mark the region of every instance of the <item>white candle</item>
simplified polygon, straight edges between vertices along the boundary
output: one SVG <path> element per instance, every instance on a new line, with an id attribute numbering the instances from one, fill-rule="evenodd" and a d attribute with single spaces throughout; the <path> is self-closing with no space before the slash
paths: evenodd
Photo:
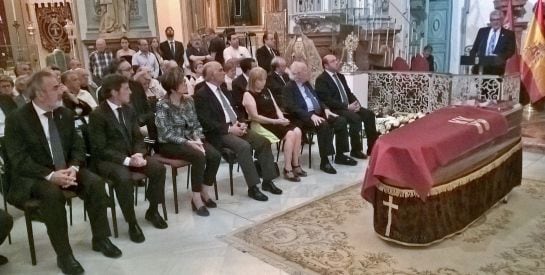
<path id="1" fill-rule="evenodd" d="M 12 9 L 13 13 L 13 20 L 15 21 L 17 20 L 16 13 L 15 5 L 14 0 L 11 0 Z"/>

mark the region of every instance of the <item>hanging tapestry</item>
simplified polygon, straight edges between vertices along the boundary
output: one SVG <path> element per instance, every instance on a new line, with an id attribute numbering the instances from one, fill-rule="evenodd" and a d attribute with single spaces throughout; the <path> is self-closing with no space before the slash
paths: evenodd
<path id="1" fill-rule="evenodd" d="M 66 53 L 70 53 L 70 42 L 64 26 L 66 25 L 67 20 L 73 21 L 71 12 L 70 3 L 64 2 L 66 3 L 47 3 L 35 4 L 35 11 L 42 43 L 42 47 L 51 52 L 55 49 L 58 48 Z"/>

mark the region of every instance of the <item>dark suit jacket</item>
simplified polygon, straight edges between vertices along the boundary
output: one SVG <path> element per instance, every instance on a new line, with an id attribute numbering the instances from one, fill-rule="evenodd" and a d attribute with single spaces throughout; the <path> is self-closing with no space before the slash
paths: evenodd
<path id="1" fill-rule="evenodd" d="M 193 95 L 194 99 L 197 115 L 207 141 L 215 147 L 220 148 L 222 143 L 220 137 L 223 135 L 227 135 L 229 126 L 225 121 L 226 121 L 225 115 L 221 104 L 208 85 L 204 85 Z M 233 102 L 231 92 L 223 88 L 221 89 L 233 107 Z M 237 113 L 237 118 L 241 117 L 235 109 L 235 113 Z"/>
<path id="2" fill-rule="evenodd" d="M 324 70 L 316 79 L 315 85 L 315 89 L 318 96 L 320 100 L 330 107 L 333 112 L 336 110 L 347 110 L 347 106 L 342 103 L 341 96 L 340 92 L 333 78 Z M 351 91 L 346 81 L 345 76 L 339 73 L 338 76 L 340 81 L 344 88 L 347 95 L 349 104 L 357 100 Z"/>
<path id="3" fill-rule="evenodd" d="M 295 81 L 289 81 L 283 89 L 283 95 L 285 106 L 285 111 L 293 117 L 293 118 L 301 120 L 309 120 L 313 113 L 309 113 L 308 108 L 304 99 Z M 320 104 L 323 111 L 328 108 L 324 103 L 320 101 L 310 83 L 306 82 L 305 84 L 316 98 Z"/>
<path id="4" fill-rule="evenodd" d="M 269 51 L 265 45 L 264 45 L 256 50 L 256 58 L 259 66 L 266 70 L 268 72 L 272 71 L 271 70 L 271 62 L 274 57 Z M 272 49 L 276 56 L 279 56 L 279 52 L 275 49 Z"/>
<path id="5" fill-rule="evenodd" d="M 266 82 L 266 87 L 270 90 L 276 101 L 279 106 L 279 107 L 284 108 L 284 106 L 282 94 L 282 90 L 286 84 L 290 81 L 288 74 L 284 73 L 283 72 L 282 76 L 278 75 L 277 73 L 273 71 L 268 74 Z M 281 80 L 283 79 L 284 81 Z"/>
<path id="6" fill-rule="evenodd" d="M 13 99 L 12 97 L 5 95 L 0 95 L 0 108 L 3 112 L 5 116 L 6 116 L 14 110 L 17 109 L 17 105 Z"/>
<path id="7" fill-rule="evenodd" d="M 147 125 L 147 122 L 153 117 L 153 113 L 148 101 L 145 91 L 141 84 L 135 81 L 131 80 L 129 83 L 129 87 L 131 91 L 130 100 L 130 104 L 133 108 L 136 113 L 138 118 L 138 122 L 140 126 Z"/>
<path id="8" fill-rule="evenodd" d="M 123 115 L 128 133 L 128 137 L 126 138 L 122 126 L 107 102 L 103 102 L 90 114 L 89 121 L 89 135 L 91 146 L 91 158 L 95 161 L 107 161 L 122 165 L 126 157 L 129 157 L 135 153 L 140 153 L 145 154 L 146 150 L 143 138 L 140 132 L 136 114 L 130 106 L 122 106 Z"/>
<path id="9" fill-rule="evenodd" d="M 515 53 L 516 47 L 516 43 L 515 36 L 514 32 L 506 29 L 502 27 L 500 31 L 500 36 L 494 49 L 493 53 L 497 55 L 499 59 L 504 63 L 499 66 L 489 66 L 485 73 L 499 74 L 503 74 L 505 67 L 505 61 L 509 58 Z M 486 53 L 488 36 L 490 31 L 491 27 L 485 27 L 479 29 L 477 36 L 470 51 L 470 56 L 484 56 Z"/>
<path id="10" fill-rule="evenodd" d="M 236 112 L 242 115 L 244 117 L 242 118 L 247 118 L 247 114 L 243 105 L 242 106 L 243 96 L 247 89 L 247 85 L 248 83 L 246 79 L 243 74 L 241 74 L 233 80 L 232 85 L 232 93 L 233 107 L 236 108 Z"/>
<path id="11" fill-rule="evenodd" d="M 182 42 L 176 41 L 175 42 L 175 50 L 174 55 L 172 52 L 170 48 L 169 41 L 167 40 L 162 42 L 161 42 L 159 46 L 161 51 L 163 54 L 162 56 L 164 60 L 173 60 L 177 62 L 178 66 L 182 66 L 184 62 L 184 60 L 183 56 L 185 53 L 184 47 Z"/>
<path id="12" fill-rule="evenodd" d="M 32 103 L 28 103 L 9 115 L 6 121 L 5 141 L 8 157 L 10 163 L 11 183 L 8 194 L 8 202 L 19 207 L 30 198 L 32 186 L 44 180 L 46 176 L 55 170 L 48 142 L 40 121 Z M 74 124 L 74 113 L 70 110 L 61 106 L 54 111 L 54 119 L 60 135 L 64 156 L 68 167 L 73 166 L 80 166 L 85 160 L 85 152 L 83 140 L 76 130 Z"/>

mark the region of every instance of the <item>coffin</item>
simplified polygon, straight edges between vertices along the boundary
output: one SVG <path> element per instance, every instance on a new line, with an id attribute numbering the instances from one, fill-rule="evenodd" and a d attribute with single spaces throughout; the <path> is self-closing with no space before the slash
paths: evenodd
<path id="1" fill-rule="evenodd" d="M 375 145 L 362 189 L 362 196 L 374 205 L 374 228 L 379 237 L 399 244 L 411 246 L 423 246 L 433 244 L 464 230 L 509 193 L 513 187 L 520 185 L 522 176 L 522 148 L 520 140 L 522 112 L 521 105 L 501 110 L 485 110 L 481 108 L 459 107 L 450 107 L 440 110 L 380 138 Z"/>

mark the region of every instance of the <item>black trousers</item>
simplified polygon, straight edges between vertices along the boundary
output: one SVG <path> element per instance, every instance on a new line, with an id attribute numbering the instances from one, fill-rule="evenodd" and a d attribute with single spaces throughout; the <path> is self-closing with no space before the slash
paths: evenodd
<path id="1" fill-rule="evenodd" d="M 374 112 L 364 108 L 360 108 L 359 112 L 354 112 L 347 110 L 336 110 L 335 113 L 342 116 L 346 119 L 349 126 L 349 130 L 351 149 L 353 151 L 363 151 L 363 146 L 361 140 L 361 136 L 362 122 L 363 124 L 367 139 L 367 154 L 369 155 L 371 152 L 375 142 L 379 136 L 376 127 L 375 120 L 375 116 Z"/>
<path id="2" fill-rule="evenodd" d="M 48 235 L 55 251 L 58 256 L 64 256 L 72 253 L 68 237 L 66 211 L 65 206 L 66 200 L 60 187 L 45 180 L 39 180 L 27 178 L 22 179 L 34 181 L 31 191 L 31 197 L 41 201 L 40 216 L 43 220 L 46 226 Z M 76 178 L 78 185 L 65 189 L 77 193 L 79 197 L 83 199 L 90 221 L 93 238 L 98 239 L 106 238 L 111 235 L 107 217 L 108 198 L 104 186 L 104 181 L 95 174 L 84 168 L 80 168 Z"/>
<path id="3" fill-rule="evenodd" d="M 136 223 L 136 220 L 134 208 L 134 193 L 133 195 L 134 182 L 132 178 L 132 172 L 138 172 L 148 176 L 148 186 L 146 196 L 149 202 L 149 210 L 157 210 L 157 206 L 159 202 L 164 202 L 164 187 L 166 174 L 166 170 L 164 166 L 152 158 L 147 158 L 147 165 L 139 168 L 123 166 L 119 164 L 106 161 L 100 161 L 96 164 L 100 175 L 105 177 L 113 182 L 117 199 L 125 219 L 129 224 Z"/>
<path id="4" fill-rule="evenodd" d="M 349 150 L 348 138 L 347 121 L 343 116 L 339 116 L 337 117 L 331 117 L 327 119 L 319 125 L 315 126 L 311 119 L 300 119 L 294 123 L 297 125 L 302 125 L 304 131 L 310 129 L 316 131 L 320 156 L 322 160 L 327 160 L 327 157 L 336 153 L 341 154 Z M 335 137 L 335 148 L 333 145 L 333 137 Z"/>
<path id="5" fill-rule="evenodd" d="M 186 144 L 160 143 L 158 146 L 158 152 L 167 158 L 180 159 L 187 161 L 191 163 L 191 184 L 193 192 L 200 192 L 202 189 L 202 184 L 212 186 L 214 182 L 221 160 L 221 155 L 213 146 L 206 142 L 203 142 L 203 146 L 205 150 L 205 154 L 191 147 L 190 145 Z"/>
<path id="6" fill-rule="evenodd" d="M 13 226 L 13 218 L 8 213 L 3 210 L 0 209 L 0 245 L 3 243 L 11 230 Z"/>
<path id="7" fill-rule="evenodd" d="M 263 180 L 264 182 L 272 180 L 277 177 L 276 170 L 274 163 L 274 158 L 271 149 L 271 145 L 268 139 L 255 133 L 250 130 L 246 135 L 240 137 L 230 134 L 221 136 L 222 146 L 230 149 L 236 153 L 237 160 L 241 168 L 248 187 L 252 187 L 260 183 L 260 178 L 257 172 L 253 159 L 252 153 L 255 149 L 255 155 L 261 168 Z"/>

